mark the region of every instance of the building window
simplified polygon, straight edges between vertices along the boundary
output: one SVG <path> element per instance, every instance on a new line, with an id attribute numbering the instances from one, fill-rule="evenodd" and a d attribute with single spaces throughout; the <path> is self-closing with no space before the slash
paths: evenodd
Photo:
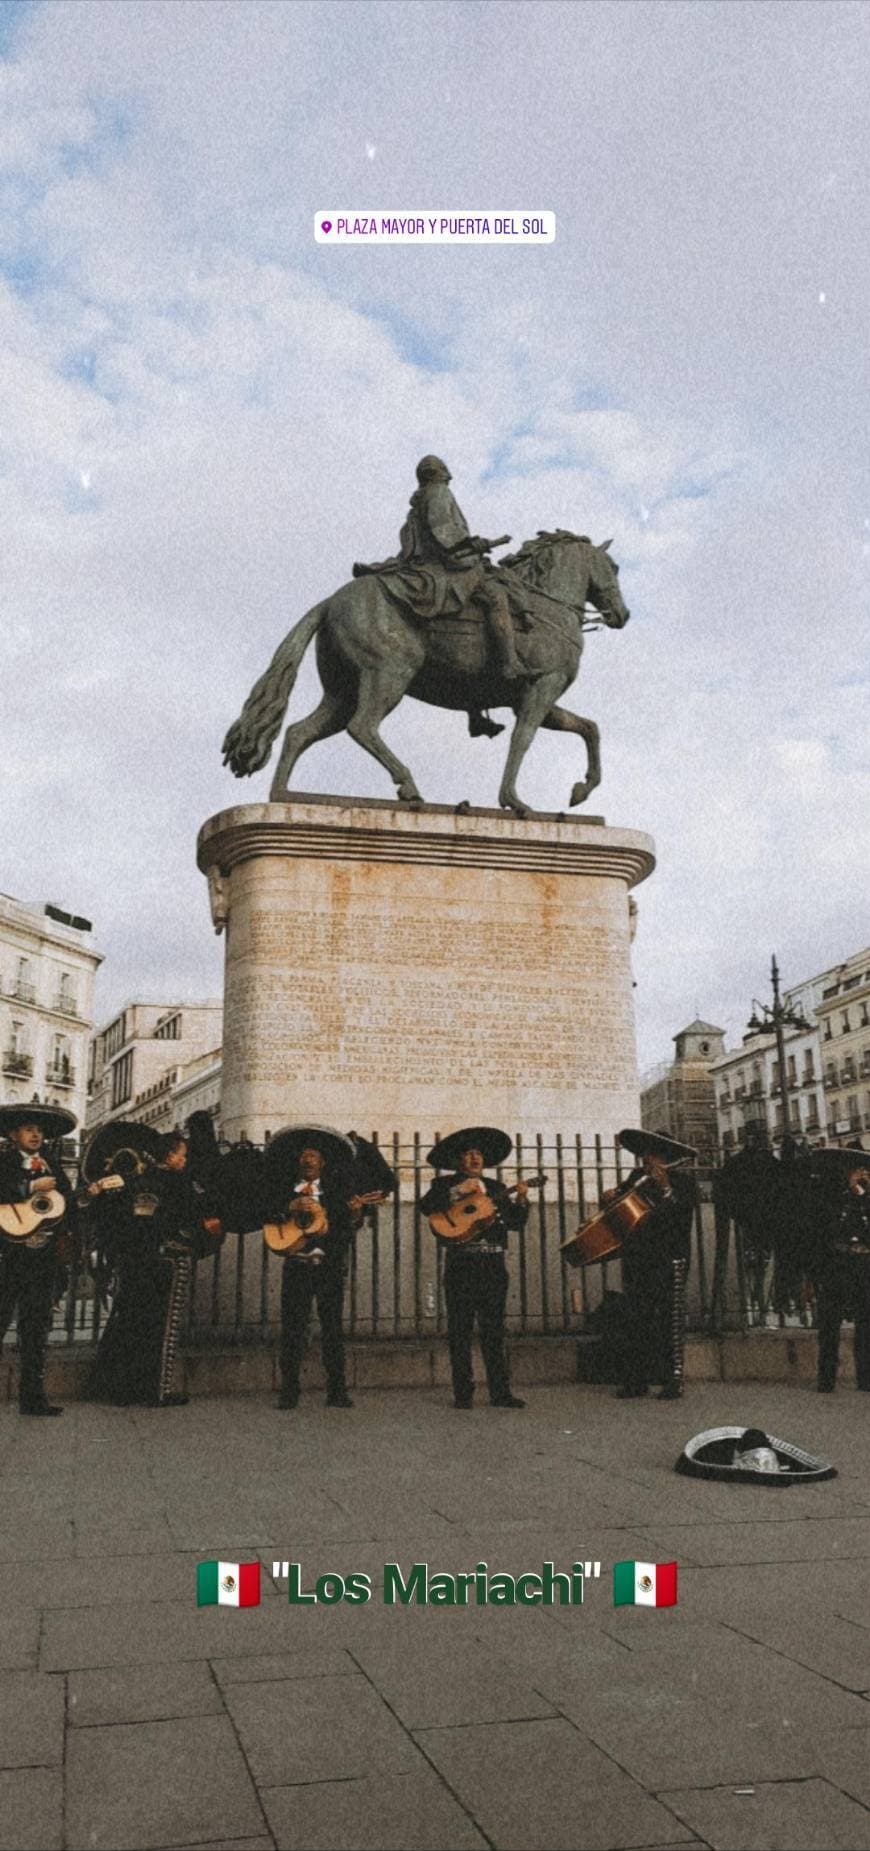
<path id="1" fill-rule="evenodd" d="M 104 1057 L 105 1062 L 110 1061 L 123 1045 L 126 1038 L 126 1013 L 124 1012 L 108 1028 L 103 1035 Z"/>
<path id="2" fill-rule="evenodd" d="M 850 1033 L 850 1021 L 848 1008 L 841 1011 L 841 1033 Z"/>
<path id="3" fill-rule="evenodd" d="M 829 1018 L 825 1018 L 823 1026 L 823 1040 L 827 1041 L 832 1038 L 832 1026 Z"/>
<path id="4" fill-rule="evenodd" d="M 794 1055 L 787 1056 L 787 1074 L 789 1086 L 795 1086 L 797 1082 L 796 1060 Z"/>
<path id="5" fill-rule="evenodd" d="M 818 1097 L 815 1093 L 808 1096 L 808 1106 L 807 1129 L 817 1129 L 819 1125 Z"/>
<path id="6" fill-rule="evenodd" d="M 812 1082 L 815 1078 L 814 1065 L 814 1057 L 813 1050 L 805 1050 L 804 1057 L 804 1083 Z"/>
<path id="7" fill-rule="evenodd" d="M 115 1109 L 129 1100 L 132 1092 L 132 1075 L 133 1051 L 129 1050 L 112 1066 L 111 1087 L 111 1109 Z"/>
<path id="8" fill-rule="evenodd" d="M 61 971 L 59 978 L 59 984 L 56 1002 L 60 1011 L 75 1015 L 77 1011 L 76 1000 L 71 973 L 67 971 Z"/>
<path id="9" fill-rule="evenodd" d="M 154 1039 L 169 1039 L 176 1040 L 180 1038 L 181 1032 L 181 1015 L 177 1013 L 158 1024 L 154 1032 Z"/>
<path id="10" fill-rule="evenodd" d="M 19 1000 L 32 1003 L 35 999 L 35 989 L 31 976 L 31 967 L 30 960 L 24 956 L 18 958 L 14 991 L 15 995 Z"/>

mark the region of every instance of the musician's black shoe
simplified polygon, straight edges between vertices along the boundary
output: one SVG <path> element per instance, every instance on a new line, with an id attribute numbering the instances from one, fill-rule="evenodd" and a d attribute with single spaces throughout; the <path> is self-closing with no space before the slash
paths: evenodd
<path id="1" fill-rule="evenodd" d="M 346 1388 L 332 1392 L 327 1394 L 327 1406 L 346 1409 L 352 1408 L 354 1404 L 346 1389 Z"/>
<path id="2" fill-rule="evenodd" d="M 189 1404 L 190 1397 L 185 1394 L 179 1393 L 172 1394 L 163 1396 L 159 1403 L 160 1407 L 178 1407 L 185 1406 Z"/>
<path id="3" fill-rule="evenodd" d="M 456 1410 L 471 1410 L 473 1406 L 473 1396 L 455 1396 L 453 1405 Z"/>
<path id="4" fill-rule="evenodd" d="M 616 1398 L 626 1400 L 646 1397 L 649 1392 L 648 1386 L 636 1387 L 623 1386 L 616 1393 Z"/>
<path id="5" fill-rule="evenodd" d="M 660 1400 L 674 1400 L 682 1398 L 683 1392 L 682 1386 L 677 1383 L 669 1383 L 662 1387 L 657 1398 Z"/>
<path id="6" fill-rule="evenodd" d="M 45 1397 L 39 1399 L 23 1401 L 19 1404 L 19 1411 L 21 1415 L 43 1417 L 56 1417 L 62 1415 L 64 1411 L 62 1407 L 51 1404 Z"/>
<path id="7" fill-rule="evenodd" d="M 468 725 L 469 733 L 472 738 L 483 737 L 494 738 L 500 735 L 505 729 L 503 725 L 494 721 L 488 716 L 479 711 L 471 710 L 468 716 Z"/>
<path id="8" fill-rule="evenodd" d="M 510 1393 L 505 1396 L 495 1399 L 490 1403 L 494 1407 L 501 1408 L 520 1409 L 526 1406 L 525 1400 L 517 1397 Z"/>
<path id="9" fill-rule="evenodd" d="M 834 1383 L 824 1382 L 819 1382 L 817 1385 L 817 1392 L 822 1393 L 833 1393 L 835 1387 Z"/>

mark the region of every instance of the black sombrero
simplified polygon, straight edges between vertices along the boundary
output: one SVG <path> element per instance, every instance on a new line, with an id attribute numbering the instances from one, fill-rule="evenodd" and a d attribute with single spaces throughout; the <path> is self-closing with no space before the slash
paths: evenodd
<path id="1" fill-rule="evenodd" d="M 71 1134 L 78 1122 L 76 1115 L 62 1106 L 17 1103 L 0 1106 L 0 1136 L 5 1136 L 26 1124 L 37 1125 L 48 1143 Z"/>
<path id="2" fill-rule="evenodd" d="M 724 1426 L 703 1431 L 688 1441 L 675 1466 L 678 1473 L 707 1479 L 778 1486 L 829 1479 L 837 1475 L 836 1470 L 830 1463 L 760 1429 L 737 1426 Z"/>
<path id="3" fill-rule="evenodd" d="M 310 1124 L 285 1127 L 275 1133 L 265 1148 L 265 1166 L 268 1179 L 293 1180 L 301 1152 L 308 1147 L 318 1150 L 330 1172 L 339 1171 L 349 1173 L 352 1168 L 356 1152 L 350 1139 L 332 1127 Z"/>
<path id="4" fill-rule="evenodd" d="M 440 1170 L 447 1170 L 456 1168 L 464 1151 L 474 1147 L 482 1152 L 485 1167 L 495 1167 L 505 1162 L 513 1147 L 513 1141 L 503 1130 L 485 1125 L 461 1129 L 438 1141 L 429 1152 L 426 1160 L 429 1165 Z"/>
<path id="5" fill-rule="evenodd" d="M 82 1177 L 88 1183 L 96 1182 L 113 1170 L 122 1175 L 136 1174 L 149 1161 L 158 1162 L 162 1154 L 163 1138 L 153 1126 L 136 1121 L 115 1120 L 103 1125 L 94 1133 L 87 1146 L 82 1163 Z"/>
<path id="6" fill-rule="evenodd" d="M 668 1162 L 684 1159 L 695 1159 L 698 1153 L 695 1148 L 679 1142 L 664 1134 L 637 1128 L 626 1128 L 618 1132 L 617 1137 L 619 1144 L 634 1155 L 640 1155 L 646 1151 Z"/>
<path id="7" fill-rule="evenodd" d="M 854 1170 L 870 1167 L 870 1154 L 862 1149 L 853 1147 L 820 1146 L 812 1151 L 811 1156 L 813 1168 L 818 1167 L 821 1174 L 833 1174 L 847 1175 Z"/>

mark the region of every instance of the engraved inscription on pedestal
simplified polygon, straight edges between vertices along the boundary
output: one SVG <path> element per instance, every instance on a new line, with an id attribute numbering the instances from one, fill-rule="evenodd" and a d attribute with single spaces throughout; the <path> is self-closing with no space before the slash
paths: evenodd
<path id="1" fill-rule="evenodd" d="M 387 805 L 298 800 L 288 804 L 239 807 L 209 820 L 200 835 L 199 866 L 221 876 L 211 883 L 227 933 L 222 1121 L 226 1135 L 260 1137 L 289 1120 L 304 1118 L 423 1137 L 463 1122 L 499 1122 L 511 1131 L 573 1134 L 583 1125 L 606 1136 L 637 1116 L 638 1099 L 631 986 L 628 890 L 653 867 L 652 844 L 640 834 L 585 822 L 432 809 L 414 812 Z"/>

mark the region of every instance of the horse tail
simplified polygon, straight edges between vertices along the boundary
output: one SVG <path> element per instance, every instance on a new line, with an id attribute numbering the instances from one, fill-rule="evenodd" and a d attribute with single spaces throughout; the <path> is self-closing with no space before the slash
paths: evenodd
<path id="1" fill-rule="evenodd" d="M 266 764 L 283 719 L 303 657 L 327 609 L 327 600 L 314 607 L 298 622 L 279 646 L 268 668 L 252 689 L 237 720 L 230 727 L 223 743 L 223 760 L 237 777 L 252 775 Z"/>

